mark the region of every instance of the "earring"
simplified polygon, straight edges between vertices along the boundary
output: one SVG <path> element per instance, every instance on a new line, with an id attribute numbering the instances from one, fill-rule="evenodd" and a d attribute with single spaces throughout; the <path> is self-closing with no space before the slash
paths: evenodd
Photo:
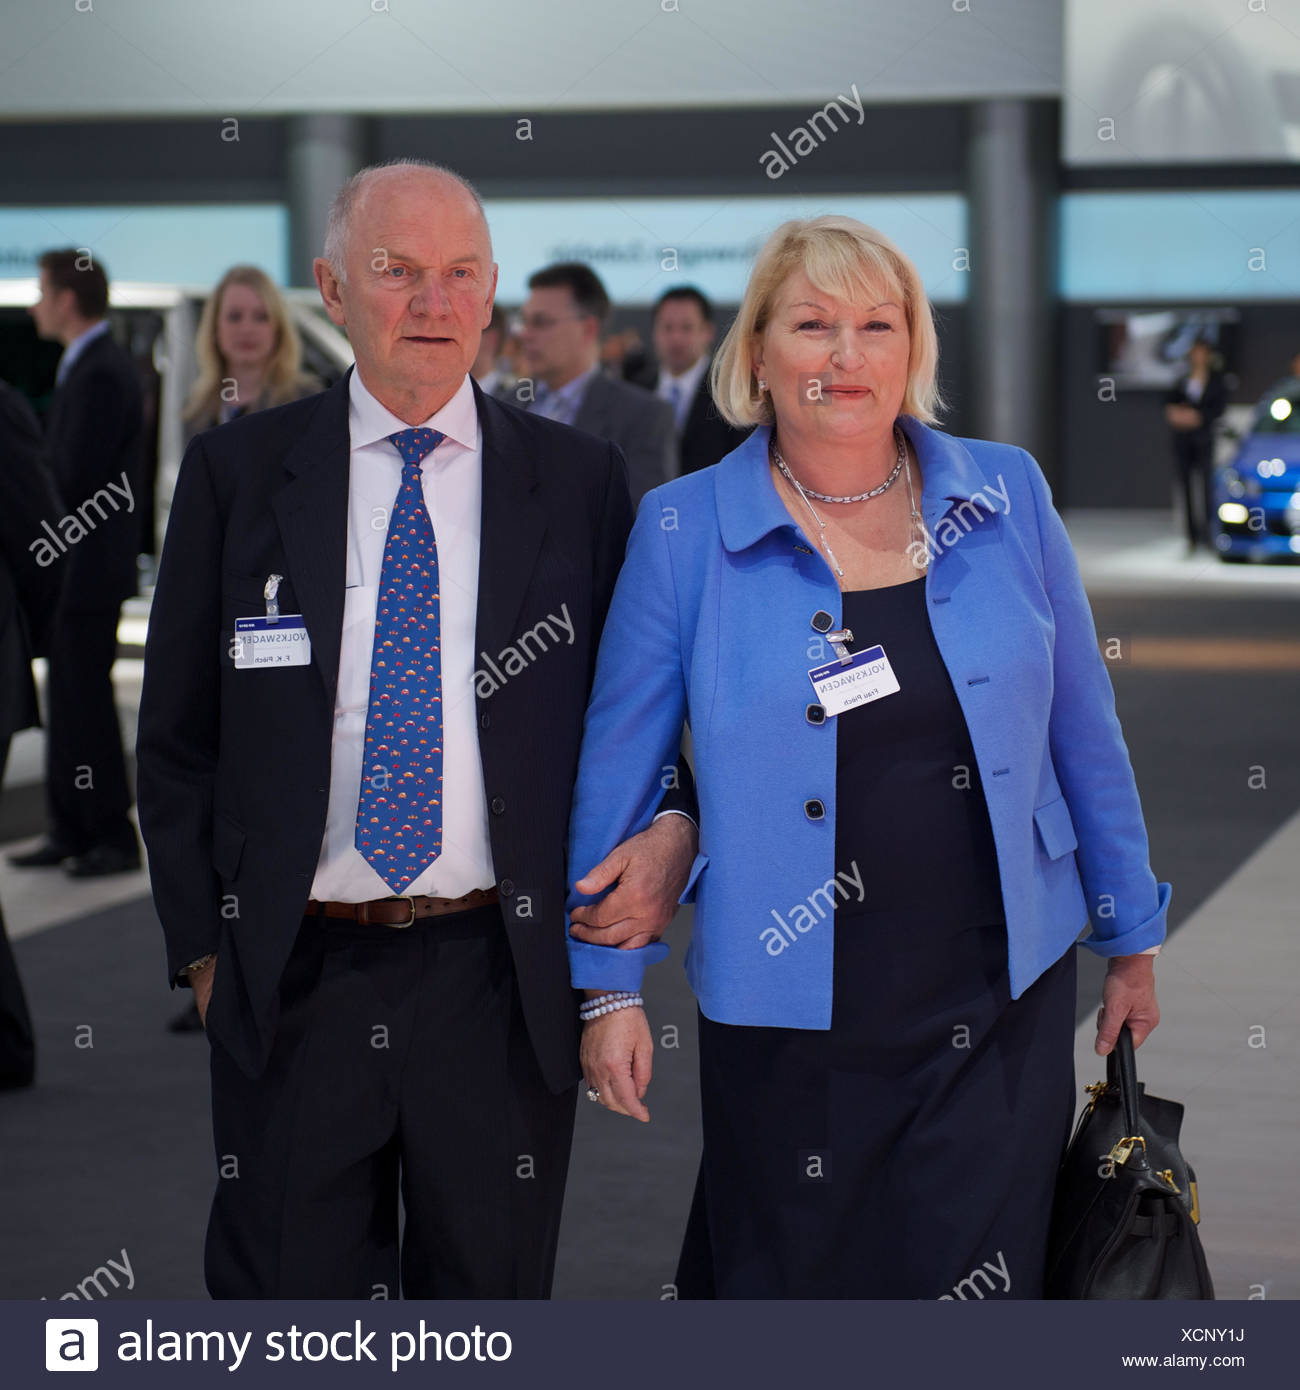
<path id="1" fill-rule="evenodd" d="M 760 393 L 763 393 L 767 391 L 767 383 L 765 379 L 759 378 L 757 384 Z"/>

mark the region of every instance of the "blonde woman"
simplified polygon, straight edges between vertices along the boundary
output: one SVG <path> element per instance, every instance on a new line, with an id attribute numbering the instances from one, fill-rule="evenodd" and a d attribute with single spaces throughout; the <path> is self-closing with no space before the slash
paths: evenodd
<path id="1" fill-rule="evenodd" d="M 683 900 L 696 902 L 687 974 L 698 1000 L 704 1154 L 677 1282 L 684 1298 L 881 1298 L 1040 1297 L 1054 1179 L 1072 1119 L 1076 940 L 1109 960 L 1096 1048 L 1105 1054 L 1127 1020 L 1139 1045 L 1158 1021 L 1151 955 L 1164 937 L 1169 885 L 1153 878 L 1139 799 L 1074 555 L 1038 464 L 1015 446 L 953 437 L 935 428 L 937 344 L 929 304 L 914 266 L 885 236 L 849 218 L 823 217 L 779 227 L 758 256 L 738 317 L 714 363 L 715 399 L 728 422 L 755 432 L 717 465 L 658 487 L 643 500 L 604 630 L 586 724 L 571 826 L 570 865 L 581 873 L 651 821 L 688 720 L 693 740 L 701 846 Z M 652 1041 L 639 995 L 644 967 L 668 948 L 632 938 L 576 892 L 570 903 L 571 983 L 588 992 L 582 1054 L 590 1099 L 645 1121 Z"/>
<path id="2" fill-rule="evenodd" d="M 263 271 L 251 265 L 237 265 L 226 272 L 204 305 L 195 341 L 200 374 L 187 400 L 183 414 L 188 437 L 239 416 L 310 395 L 323 389 L 321 381 L 301 369 L 301 346 L 283 299 L 273 282 Z"/>

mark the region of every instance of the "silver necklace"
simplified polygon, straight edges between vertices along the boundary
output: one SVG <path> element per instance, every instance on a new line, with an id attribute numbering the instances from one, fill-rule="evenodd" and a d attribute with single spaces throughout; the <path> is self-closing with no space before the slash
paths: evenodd
<path id="1" fill-rule="evenodd" d="M 835 569 L 838 576 L 842 578 L 844 573 L 825 535 L 825 520 L 818 515 L 810 503 L 808 493 L 789 471 L 777 452 L 773 441 L 771 448 L 774 458 L 783 474 L 795 488 L 819 528 L 819 541 Z M 911 470 L 907 468 L 906 473 L 910 509 L 909 530 L 909 550 L 919 527 L 923 542 L 927 534 L 916 506 L 911 476 Z M 882 487 L 861 496 L 865 498 L 877 494 L 892 483 L 898 474 L 900 463 Z M 899 438 L 901 462 L 905 462 L 906 456 L 900 429 L 895 425 L 895 434 Z M 841 501 L 860 500 L 849 498 L 825 498 L 821 493 L 811 492 L 821 500 Z M 923 551 L 928 561 L 928 545 L 923 545 Z"/>
<path id="2" fill-rule="evenodd" d="M 794 478 L 776 445 L 774 433 L 771 440 L 771 450 L 773 458 L 783 475 L 803 493 L 827 503 L 848 504 L 870 499 L 887 491 L 897 479 L 904 466 L 906 455 L 904 434 L 896 423 L 893 430 L 897 448 L 896 464 L 886 479 L 874 489 L 856 495 L 838 496 L 828 495 L 800 485 Z"/>

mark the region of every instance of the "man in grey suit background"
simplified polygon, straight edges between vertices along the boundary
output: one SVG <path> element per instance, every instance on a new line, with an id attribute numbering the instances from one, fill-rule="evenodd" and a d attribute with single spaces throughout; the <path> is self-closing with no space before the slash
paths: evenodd
<path id="1" fill-rule="evenodd" d="M 633 501 L 678 474 L 678 459 L 674 417 L 670 406 L 642 388 L 605 375 L 598 365 L 600 337 L 611 308 L 608 294 L 598 275 L 587 264 L 564 261 L 544 267 L 529 278 L 529 296 L 521 312 L 519 379 L 514 388 L 500 397 L 532 412 L 573 426 L 617 445 L 626 458 Z"/>

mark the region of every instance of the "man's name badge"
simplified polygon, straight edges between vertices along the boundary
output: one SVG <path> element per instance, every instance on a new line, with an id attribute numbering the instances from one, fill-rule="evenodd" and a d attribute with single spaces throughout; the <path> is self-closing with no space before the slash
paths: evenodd
<path id="1" fill-rule="evenodd" d="M 310 638 L 301 614 L 284 614 L 273 620 L 263 617 L 237 618 L 235 624 L 235 635 L 232 648 L 236 670 L 309 665 L 311 658 Z"/>
<path id="2" fill-rule="evenodd" d="M 899 691 L 900 687 L 882 647 L 878 645 L 864 651 L 852 654 L 848 662 L 844 663 L 837 659 L 812 669 L 808 673 L 819 702 L 830 717 Z"/>

